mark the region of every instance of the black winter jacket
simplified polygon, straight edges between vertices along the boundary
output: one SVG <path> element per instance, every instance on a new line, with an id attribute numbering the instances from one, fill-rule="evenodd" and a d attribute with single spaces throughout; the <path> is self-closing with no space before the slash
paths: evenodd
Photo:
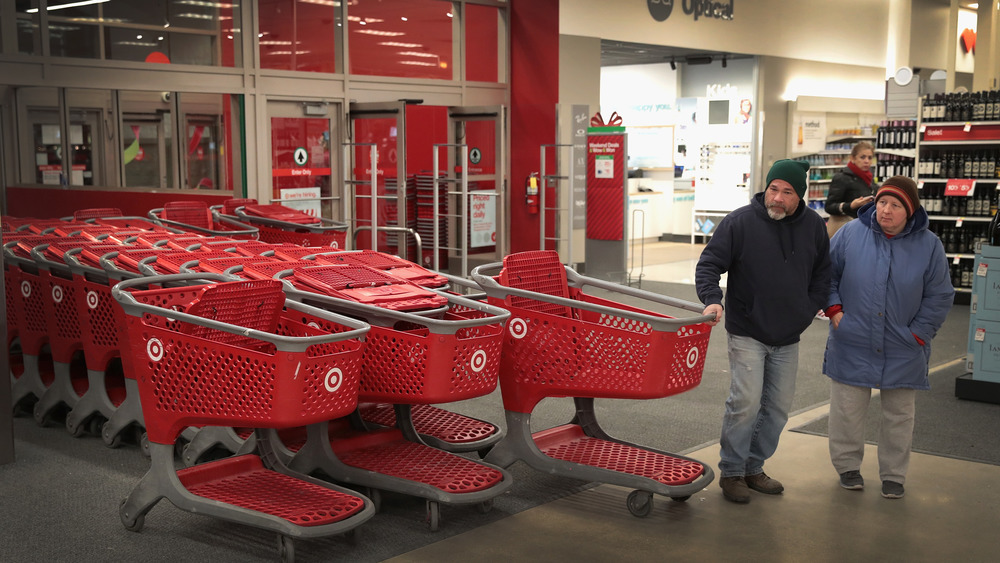
<path id="1" fill-rule="evenodd" d="M 823 219 L 803 202 L 793 214 L 780 221 L 768 217 L 762 192 L 755 195 L 750 204 L 732 211 L 722 220 L 703 251 L 696 269 L 696 289 L 699 299 L 706 305 L 722 302 L 723 293 L 719 285 L 722 273 L 728 272 L 727 289 L 725 296 L 725 327 L 729 333 L 753 338 L 767 345 L 780 346 L 798 342 L 801 334 L 811 323 L 817 312 L 828 303 L 831 275 L 831 264 L 829 254 L 829 240 Z"/>
<path id="2" fill-rule="evenodd" d="M 844 215 L 854 218 L 858 218 L 858 209 L 850 209 L 850 203 L 856 198 L 873 195 L 877 189 L 877 185 L 869 186 L 849 168 L 845 166 L 842 170 L 836 173 L 830 184 L 825 207 L 826 212 L 831 216 Z M 843 214 L 840 210 L 840 203 L 844 203 Z"/>

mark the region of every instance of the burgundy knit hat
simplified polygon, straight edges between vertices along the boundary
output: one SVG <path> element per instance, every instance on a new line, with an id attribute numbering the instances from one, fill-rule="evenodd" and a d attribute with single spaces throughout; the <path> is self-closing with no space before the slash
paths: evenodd
<path id="1" fill-rule="evenodd" d="M 897 198 L 903 205 L 907 212 L 907 219 L 911 218 L 920 206 L 919 194 L 916 184 L 911 178 L 904 176 L 894 176 L 884 181 L 876 194 L 875 199 L 876 203 L 882 197 L 888 195 Z"/>

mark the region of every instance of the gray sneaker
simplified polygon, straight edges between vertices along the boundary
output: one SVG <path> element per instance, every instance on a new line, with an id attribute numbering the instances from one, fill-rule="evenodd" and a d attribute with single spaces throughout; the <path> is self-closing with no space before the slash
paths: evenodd
<path id="1" fill-rule="evenodd" d="M 722 477 L 719 481 L 720 486 L 726 499 L 736 503 L 748 503 L 750 499 L 749 489 L 743 476 L 735 476 L 733 477 Z"/>
<path id="2" fill-rule="evenodd" d="M 840 474 L 840 486 L 845 489 L 852 490 L 862 490 L 864 487 L 864 481 L 859 471 L 855 470 L 851 470 Z"/>
<path id="3" fill-rule="evenodd" d="M 904 488 L 902 484 L 892 481 L 887 480 L 882 482 L 882 497 L 889 499 L 898 499 L 904 497 Z"/>

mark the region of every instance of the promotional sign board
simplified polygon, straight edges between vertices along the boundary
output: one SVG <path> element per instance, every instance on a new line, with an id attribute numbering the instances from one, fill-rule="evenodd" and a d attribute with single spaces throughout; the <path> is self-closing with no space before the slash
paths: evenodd
<path id="1" fill-rule="evenodd" d="M 320 200 L 321 194 L 320 187 L 295 188 L 288 188 L 280 189 L 281 204 L 287 207 L 305 212 L 311 216 L 316 217 L 321 216 Z"/>
<path id="2" fill-rule="evenodd" d="M 586 235 L 588 239 L 620 241 L 624 239 L 626 180 L 625 176 L 626 152 L 626 136 L 622 127 L 594 127 L 589 129 L 587 145 L 587 209 Z"/>
<path id="3" fill-rule="evenodd" d="M 496 201 L 494 195 L 480 195 L 473 193 L 469 195 L 471 212 L 470 221 L 470 246 L 474 248 L 489 247 L 496 245 Z"/>

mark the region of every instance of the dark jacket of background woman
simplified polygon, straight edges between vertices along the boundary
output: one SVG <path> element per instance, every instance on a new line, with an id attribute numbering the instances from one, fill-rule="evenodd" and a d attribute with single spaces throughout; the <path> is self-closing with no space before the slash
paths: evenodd
<path id="1" fill-rule="evenodd" d="M 850 203 L 857 198 L 873 195 L 878 186 L 874 183 L 869 186 L 851 170 L 846 166 L 834 175 L 830 185 L 825 206 L 826 211 L 830 216 L 845 215 L 855 219 L 858 215 L 858 210 L 850 208 Z M 844 203 L 842 213 L 840 203 Z"/>

